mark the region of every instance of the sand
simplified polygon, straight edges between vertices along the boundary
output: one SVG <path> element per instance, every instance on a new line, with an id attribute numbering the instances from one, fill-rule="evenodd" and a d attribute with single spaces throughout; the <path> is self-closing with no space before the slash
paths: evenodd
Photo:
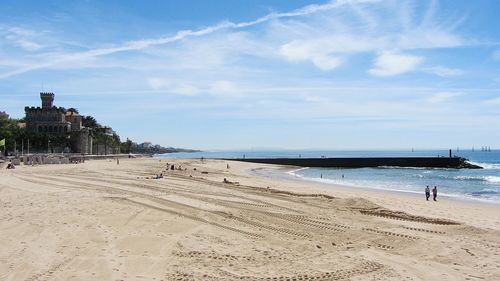
<path id="1" fill-rule="evenodd" d="M 459 201 L 440 197 L 438 202 L 427 201 L 421 196 L 326 185 L 315 183 L 257 176 L 258 169 L 281 169 L 277 167 L 246 163 L 230 162 L 214 161 L 159 159 L 122 159 L 119 166 L 114 160 L 97 160 L 68 165 L 20 166 L 15 170 L 0 170 L 0 280 L 500 280 L 500 206 Z M 167 162 L 178 164 L 187 171 L 165 171 Z M 150 179 L 161 172 L 165 175 L 163 179 Z M 222 183 L 223 178 L 237 183 Z"/>

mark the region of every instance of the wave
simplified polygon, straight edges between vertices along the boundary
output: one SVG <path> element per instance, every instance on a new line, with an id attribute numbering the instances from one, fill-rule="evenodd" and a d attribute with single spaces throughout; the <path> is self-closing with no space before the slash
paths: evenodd
<path id="1" fill-rule="evenodd" d="M 496 183 L 500 183 L 500 176 L 486 176 L 485 179 L 486 177 L 486 181 Z"/>
<path id="2" fill-rule="evenodd" d="M 286 172 L 286 174 L 287 174 L 298 177 L 303 178 L 303 176 L 298 174 L 297 173 L 303 170 L 306 170 L 310 168 L 308 167 L 305 167 L 296 169 Z"/>
<path id="3" fill-rule="evenodd" d="M 483 168 L 484 169 L 491 169 L 500 170 L 500 163 L 494 163 L 476 162 L 470 161 L 471 164 L 477 165 Z"/>
<path id="4" fill-rule="evenodd" d="M 480 181 L 490 182 L 491 183 L 500 183 L 500 176 L 457 176 L 452 179 L 461 180 Z"/>
<path id="5" fill-rule="evenodd" d="M 445 168 L 436 168 L 418 167 L 410 167 L 392 166 L 378 166 L 373 168 L 384 169 L 402 169 L 419 170 L 437 169 L 447 169 Z"/>
<path id="6" fill-rule="evenodd" d="M 365 182 L 351 181 L 342 181 L 322 178 L 312 177 L 297 175 L 298 178 L 309 181 L 318 182 L 326 184 L 330 184 L 339 186 L 386 191 L 407 193 L 416 194 L 421 194 L 423 191 L 416 191 L 413 186 L 408 186 L 408 189 L 401 188 L 402 186 L 397 187 L 393 185 L 386 183 Z M 440 191 L 440 196 L 452 197 L 461 200 L 467 199 L 472 200 L 492 203 L 499 204 L 500 200 L 499 195 L 500 195 L 500 191 L 495 190 L 491 189 L 481 189 L 483 190 L 468 193 L 454 192 L 446 192 Z"/>
<path id="7" fill-rule="evenodd" d="M 315 175 L 304 175 L 298 172 L 309 168 L 299 168 L 285 173 L 299 180 L 303 180 L 338 186 L 357 188 L 398 192 L 416 194 L 422 194 L 421 186 L 409 184 L 405 184 L 402 182 L 395 182 L 364 180 L 349 178 L 351 179 L 334 179 L 326 177 L 321 178 Z M 444 190 L 440 189 L 439 196 L 452 197 L 461 200 L 470 200 L 479 201 L 497 204 L 500 204 L 500 190 L 493 186 L 489 188 L 476 189 L 474 185 L 470 186 L 472 187 L 465 190 L 461 189 L 448 188 Z M 461 180 L 465 181 L 472 180 L 484 182 L 489 182 L 500 183 L 500 176 L 459 176 L 452 178 L 447 179 Z"/>
<path id="8" fill-rule="evenodd" d="M 495 195 L 500 194 L 500 192 L 496 190 L 488 189 L 483 189 L 483 190 L 472 192 L 471 193 L 472 196 L 478 196 L 491 195 Z"/>

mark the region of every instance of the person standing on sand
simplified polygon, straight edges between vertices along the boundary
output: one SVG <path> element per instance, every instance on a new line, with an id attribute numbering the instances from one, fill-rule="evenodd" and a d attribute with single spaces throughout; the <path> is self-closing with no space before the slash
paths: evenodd
<path id="1" fill-rule="evenodd" d="M 432 189 L 433 196 L 433 200 L 436 201 L 438 200 L 436 200 L 437 196 L 437 186 L 433 186 L 435 187 Z"/>
<path id="2" fill-rule="evenodd" d="M 425 189 L 425 194 L 427 202 L 428 201 L 430 196 L 430 189 L 428 185 L 427 185 Z"/>

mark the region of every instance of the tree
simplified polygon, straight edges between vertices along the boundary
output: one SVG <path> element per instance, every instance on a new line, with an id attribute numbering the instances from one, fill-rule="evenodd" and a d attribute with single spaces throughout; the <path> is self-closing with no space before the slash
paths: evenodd
<path id="1" fill-rule="evenodd" d="M 66 110 L 68 112 L 78 113 L 79 115 L 79 111 L 75 108 L 72 107 Z"/>
<path id="2" fill-rule="evenodd" d="M 18 121 L 15 119 L 10 119 L 7 114 L 3 115 L 0 115 L 0 140 L 5 139 L 6 141 L 5 148 L 1 148 L 2 150 L 13 151 L 14 149 L 14 143 L 16 139 L 20 134 L 21 130 L 17 125 Z"/>
<path id="3" fill-rule="evenodd" d="M 126 141 L 121 143 L 121 148 L 122 152 L 126 153 L 130 153 L 132 150 L 133 143 L 130 139 L 126 138 L 128 139 Z"/>
<path id="4" fill-rule="evenodd" d="M 99 124 L 94 117 L 90 116 L 84 116 L 82 120 L 82 125 L 85 127 L 92 129 L 96 129 L 99 125 Z"/>

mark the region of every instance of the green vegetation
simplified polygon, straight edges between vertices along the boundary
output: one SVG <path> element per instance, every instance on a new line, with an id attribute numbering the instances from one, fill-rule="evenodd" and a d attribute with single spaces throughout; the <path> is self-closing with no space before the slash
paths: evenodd
<path id="1" fill-rule="evenodd" d="M 70 140 L 69 135 L 52 135 L 45 133 L 41 133 L 29 132 L 25 129 L 17 125 L 25 120 L 21 119 L 14 119 L 5 114 L 0 114 L 0 140 L 5 139 L 6 143 L 5 148 L 0 148 L 2 151 L 13 152 L 16 150 L 21 152 L 23 143 L 27 153 L 28 143 L 29 141 L 30 152 L 46 152 L 57 147 L 65 148 L 70 146 Z"/>
<path id="2" fill-rule="evenodd" d="M 28 141 L 31 154 L 37 152 L 44 153 L 48 151 L 55 152 L 69 151 L 67 148 L 71 147 L 71 139 L 78 139 L 70 137 L 75 133 L 70 132 L 66 134 L 57 135 L 53 134 L 29 132 L 21 126 L 17 126 L 25 119 L 18 119 L 10 118 L 7 114 L 0 112 L 0 140 L 5 139 L 6 143 L 5 148 L 1 147 L 0 150 L 13 154 L 16 149 L 19 153 L 24 143 L 24 152 L 27 153 Z M 179 152 L 194 152 L 195 150 L 182 149 L 169 147 L 163 147 L 159 145 L 144 144 L 138 144 L 127 138 L 126 142 L 121 142 L 120 137 L 109 128 L 101 126 L 93 116 L 82 116 L 82 125 L 88 128 L 93 138 L 93 147 L 100 151 L 107 151 L 110 149 L 115 153 L 157 154 Z M 78 113 L 78 109 L 71 108 L 66 111 Z"/>
<path id="3" fill-rule="evenodd" d="M 14 148 L 14 143 L 10 140 L 14 139 L 19 135 L 21 130 L 17 127 L 17 120 L 13 119 L 10 119 L 8 115 L 6 114 L 0 114 L 0 140 L 4 139 L 6 140 L 5 147 L 0 147 L 0 148 L 3 152 L 6 148 L 7 151 L 15 149 Z"/>

